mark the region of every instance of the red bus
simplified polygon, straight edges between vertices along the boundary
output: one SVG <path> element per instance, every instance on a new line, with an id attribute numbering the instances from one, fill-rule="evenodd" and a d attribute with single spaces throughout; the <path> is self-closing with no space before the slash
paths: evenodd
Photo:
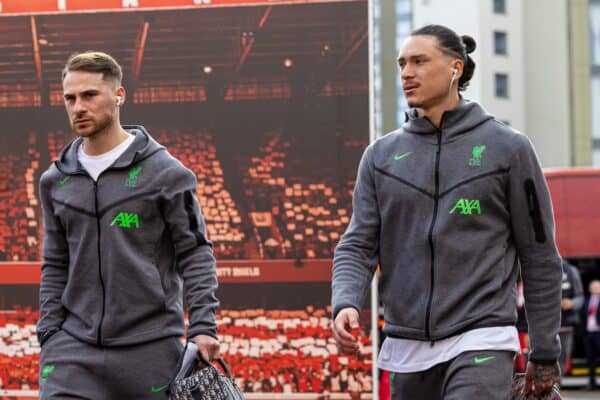
<path id="1" fill-rule="evenodd" d="M 579 269 L 586 294 L 589 282 L 594 279 L 600 279 L 600 168 L 564 168 L 560 169 L 545 169 L 545 173 L 552 199 L 556 224 L 556 236 L 557 244 L 560 254 Z M 576 331 L 572 356 L 572 363 L 567 362 L 567 372 L 573 375 L 588 375 L 585 359 L 581 335 Z"/>
<path id="2" fill-rule="evenodd" d="M 551 194 L 555 216 L 557 245 L 562 256 L 572 261 L 582 268 L 599 267 L 600 253 L 600 168 L 570 168 L 566 169 L 546 169 L 545 174 Z"/>

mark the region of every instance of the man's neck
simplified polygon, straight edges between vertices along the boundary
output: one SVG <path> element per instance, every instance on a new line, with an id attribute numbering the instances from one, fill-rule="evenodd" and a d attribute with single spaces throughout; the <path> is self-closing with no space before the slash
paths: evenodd
<path id="1" fill-rule="evenodd" d="M 454 108 L 458 105 L 460 101 L 460 97 L 458 96 L 458 92 L 454 92 L 453 95 L 449 96 L 443 101 L 429 108 L 423 108 L 419 110 L 419 115 L 428 118 L 436 128 L 439 128 L 441 124 L 441 120 L 444 112 L 450 110 Z"/>
<path id="2" fill-rule="evenodd" d="M 89 137 L 83 138 L 83 151 L 90 156 L 95 156 L 103 154 L 111 150 L 126 140 L 129 134 L 122 129 L 119 124 L 114 126 L 111 126 L 102 131 L 95 134 Z"/>

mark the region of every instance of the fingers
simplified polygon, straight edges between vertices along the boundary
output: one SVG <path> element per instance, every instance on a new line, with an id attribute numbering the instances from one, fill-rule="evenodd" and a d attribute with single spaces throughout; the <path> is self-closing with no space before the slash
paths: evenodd
<path id="1" fill-rule="evenodd" d="M 529 362 L 527 364 L 525 376 L 525 383 L 523 389 L 523 395 L 526 397 L 532 393 L 533 391 L 533 385 L 535 373 L 535 369 L 533 365 Z"/>
<path id="2" fill-rule="evenodd" d="M 523 388 L 523 394 L 525 397 L 529 396 L 532 392 L 533 383 L 533 379 L 526 377 L 525 384 Z"/>
<path id="3" fill-rule="evenodd" d="M 210 361 L 214 360 L 220 356 L 220 342 L 216 339 L 210 336 L 204 335 L 199 335 L 195 337 L 194 336 L 193 340 L 197 346 L 199 351 L 206 360 Z"/>
<path id="4" fill-rule="evenodd" d="M 204 349 L 199 348 L 198 350 L 202 356 L 203 359 L 205 360 L 212 361 L 212 359 L 210 357 L 208 352 Z"/>
<path id="5" fill-rule="evenodd" d="M 542 398 L 548 394 L 553 390 L 554 382 L 554 380 L 539 381 L 535 380 L 534 382 L 533 389 L 534 393 L 537 398 Z"/>
<path id="6" fill-rule="evenodd" d="M 552 386 L 554 385 L 542 384 L 537 384 L 537 382 L 534 386 L 534 394 L 536 398 L 541 399 L 546 395 L 552 391 Z"/>
<path id="7" fill-rule="evenodd" d="M 523 392 L 524 395 L 528 395 L 533 394 L 538 399 L 544 398 L 553 391 L 554 384 L 560 380 L 560 369 L 557 363 L 548 365 L 539 365 L 532 362 L 529 362 L 527 366 L 526 379 L 526 383 Z"/>
<path id="8" fill-rule="evenodd" d="M 220 354 L 219 348 L 220 346 L 218 341 L 217 340 L 213 340 L 206 345 L 204 349 L 207 353 L 207 360 L 212 361 L 218 358 L 219 358 Z"/>
<path id="9" fill-rule="evenodd" d="M 348 354 L 353 354 L 357 352 L 359 348 L 358 339 L 357 341 L 359 328 L 358 312 L 352 308 L 346 308 L 339 312 L 333 323 L 333 334 L 336 341 L 342 352 Z"/>
<path id="10" fill-rule="evenodd" d="M 205 359 L 209 360 L 207 361 L 212 361 L 220 357 L 220 353 L 219 346 L 218 344 L 211 343 L 199 348 L 200 353 L 201 352 Z"/>
<path id="11" fill-rule="evenodd" d="M 211 348 L 210 360 L 214 360 L 215 359 L 220 358 L 220 343 L 217 341 L 215 341 L 215 342 Z"/>

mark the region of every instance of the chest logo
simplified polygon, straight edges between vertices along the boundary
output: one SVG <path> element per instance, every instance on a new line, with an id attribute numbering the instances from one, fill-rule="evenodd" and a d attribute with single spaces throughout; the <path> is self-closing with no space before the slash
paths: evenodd
<path id="1" fill-rule="evenodd" d="M 60 179 L 57 184 L 58 184 L 59 187 L 64 187 L 67 182 L 70 178 L 70 176 L 68 176 L 64 177 L 61 181 Z"/>
<path id="2" fill-rule="evenodd" d="M 110 225 L 111 227 L 116 225 L 120 227 L 129 229 L 133 226 L 137 230 L 139 227 L 139 218 L 138 214 L 134 213 L 121 212 L 116 215 Z"/>
<path id="3" fill-rule="evenodd" d="M 458 210 L 461 215 L 471 215 L 474 213 L 481 215 L 480 201 L 476 199 L 472 200 L 466 199 L 459 199 L 452 209 L 450 210 L 450 214 L 454 214 Z"/>
<path id="4" fill-rule="evenodd" d="M 136 187 L 137 183 L 138 176 L 142 168 L 141 166 L 137 166 L 131 168 L 128 173 L 128 177 L 125 183 L 126 188 L 127 187 Z"/>
<path id="5" fill-rule="evenodd" d="M 477 145 L 479 146 L 474 146 L 472 150 L 472 157 L 469 161 L 469 166 L 480 166 L 481 164 L 481 160 L 486 147 L 485 145 Z"/>
<path id="6" fill-rule="evenodd" d="M 412 152 L 408 152 L 401 154 L 397 154 L 394 156 L 394 160 L 397 161 L 401 160 L 406 157 L 412 154 Z"/>

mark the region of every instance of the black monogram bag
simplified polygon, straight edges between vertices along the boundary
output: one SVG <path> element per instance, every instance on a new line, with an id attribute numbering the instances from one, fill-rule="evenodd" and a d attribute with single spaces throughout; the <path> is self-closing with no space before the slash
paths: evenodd
<path id="1" fill-rule="evenodd" d="M 225 373 L 224 375 L 212 364 L 202 356 L 193 342 L 189 342 L 186 347 L 179 371 L 177 375 L 169 386 L 170 400 L 244 400 L 244 396 L 240 390 L 235 384 L 230 371 L 224 361 L 220 358 L 216 360 L 220 365 Z M 205 365 L 202 369 L 197 370 L 198 365 Z"/>

